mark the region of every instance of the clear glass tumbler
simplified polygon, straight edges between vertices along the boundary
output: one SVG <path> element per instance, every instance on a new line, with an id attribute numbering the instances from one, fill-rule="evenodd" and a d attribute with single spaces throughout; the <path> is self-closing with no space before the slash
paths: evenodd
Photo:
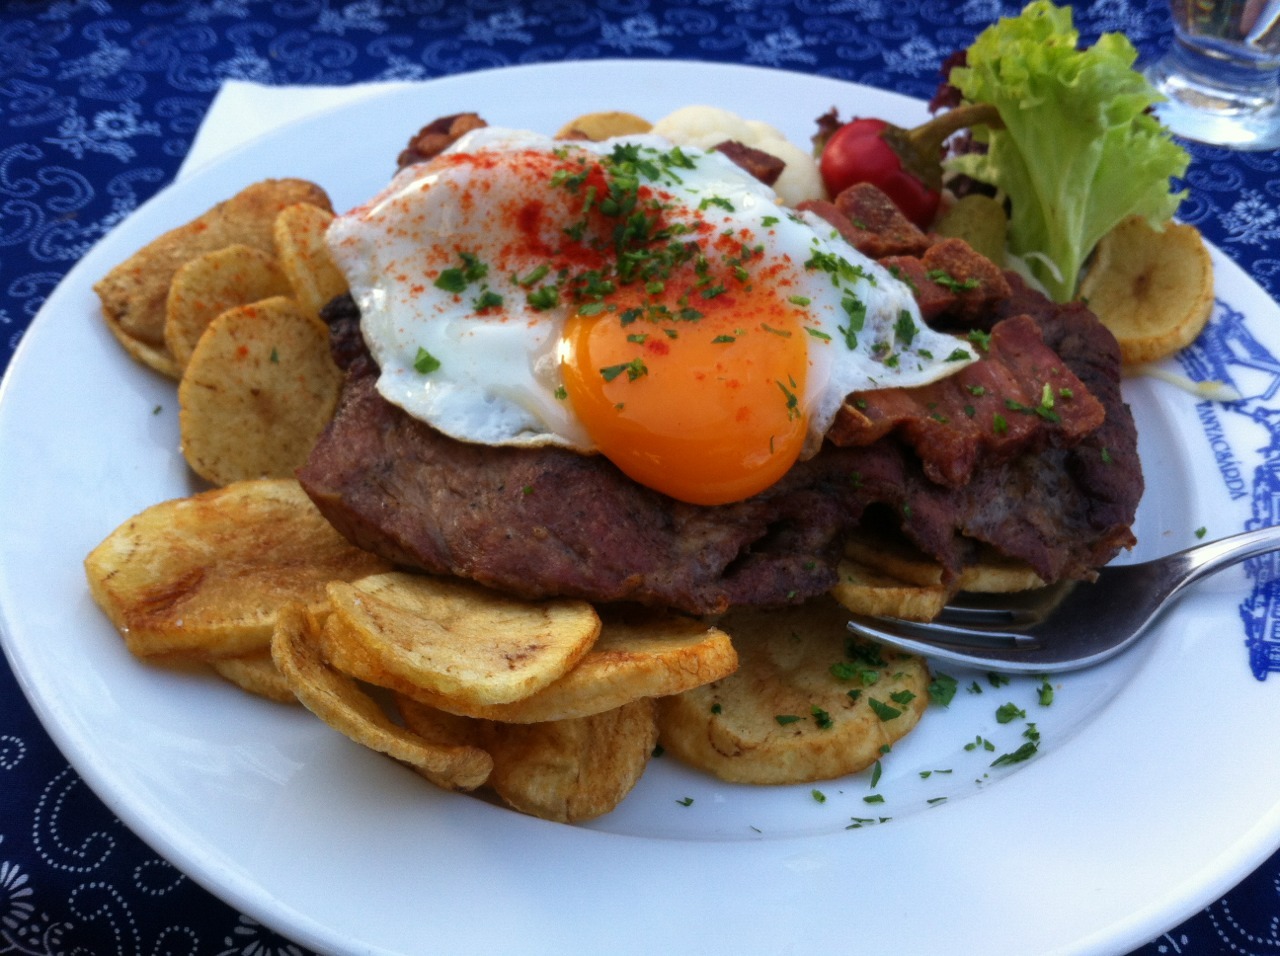
<path id="1" fill-rule="evenodd" d="M 1158 115 L 1173 132 L 1191 139 L 1242 149 L 1262 150 L 1280 148 L 1280 0 L 1169 0 L 1176 40 L 1168 52 L 1146 70 L 1148 78 L 1168 100 L 1156 107 Z"/>

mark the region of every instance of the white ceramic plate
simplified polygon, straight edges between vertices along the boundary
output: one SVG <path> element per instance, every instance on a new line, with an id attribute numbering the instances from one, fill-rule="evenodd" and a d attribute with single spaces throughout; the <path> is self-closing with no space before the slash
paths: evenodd
<path id="1" fill-rule="evenodd" d="M 0 624 L 8 657 L 41 719 L 79 773 L 125 822 L 176 865 L 235 906 L 303 943 L 325 951 L 372 953 L 759 952 L 897 951 L 1010 953 L 1121 952 L 1155 936 L 1229 889 L 1280 844 L 1280 757 L 1275 688 L 1252 675 L 1240 608 L 1255 586 L 1243 569 L 1225 573 L 1191 594 L 1152 639 L 1110 664 L 1054 682 L 1054 703 L 1041 706 L 1035 679 L 994 688 L 983 675 L 957 673 L 962 689 L 948 710 L 932 708 L 920 728 L 885 759 L 878 784 L 865 774 L 815 787 L 754 788 L 723 785 L 658 758 L 621 809 L 589 826 L 565 827 L 521 816 L 477 799 L 438 792 L 399 766 L 353 745 L 300 710 L 258 701 L 208 676 L 135 662 L 87 595 L 81 558 L 115 526 L 150 504 L 194 489 L 178 454 L 174 386 L 129 361 L 101 325 L 90 284 L 127 253 L 261 176 L 302 175 L 325 185 L 342 208 L 380 187 L 408 133 L 435 116 L 476 108 L 492 122 L 553 131 L 578 112 L 614 107 L 652 116 L 698 100 L 766 119 L 805 143 L 815 117 L 829 108 L 916 121 L 923 106 L 893 95 L 817 77 L 721 65 L 629 62 L 569 63 L 469 74 L 395 92 L 287 128 L 197 172 L 140 209 L 87 256 L 52 295 L 24 339 L 0 393 Z M 1142 558 L 1194 543 L 1197 527 L 1216 537 L 1242 528 L 1249 516 L 1266 425 L 1247 413 L 1263 401 L 1208 407 L 1169 385 L 1140 379 L 1126 386 L 1140 422 L 1149 489 L 1137 523 Z M 1233 266 L 1219 257 L 1219 298 L 1263 352 L 1280 352 L 1278 308 Z M 994 757 L 1018 748 L 1029 720 L 1042 734 L 1039 755 L 1012 768 L 991 768 Z M 1027 717 L 1000 725 L 994 711 L 1008 701 L 1025 709 Z M 1205 356 L 1244 376 L 1228 348 Z"/>

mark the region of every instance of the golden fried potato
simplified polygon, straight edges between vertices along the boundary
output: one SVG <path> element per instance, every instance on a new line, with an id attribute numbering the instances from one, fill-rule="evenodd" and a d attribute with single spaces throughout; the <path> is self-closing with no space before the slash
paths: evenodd
<path id="1" fill-rule="evenodd" d="M 1003 556 L 991 549 L 984 549 L 977 563 L 962 570 L 956 585 L 957 590 L 978 593 L 1010 593 L 1044 587 L 1045 581 L 1025 562 Z"/>
<path id="2" fill-rule="evenodd" d="M 833 601 L 811 601 L 800 607 L 770 611 L 740 610 L 726 614 L 719 625 L 731 634 L 740 659 L 739 670 L 723 680 L 658 701 L 661 746 L 681 760 L 733 783 L 782 784 L 829 779 L 863 770 L 882 755 L 883 749 L 913 729 L 926 706 L 929 677 L 924 660 L 852 638 L 846 628 L 848 613 Z"/>
<path id="3" fill-rule="evenodd" d="M 294 479 L 246 482 L 153 506 L 118 527 L 86 557 L 85 568 L 91 593 L 136 656 L 183 655 L 208 659 L 243 656 L 267 648 L 279 607 L 292 600 L 319 611 L 328 607 L 325 586 L 329 581 L 352 579 L 387 570 L 389 563 L 348 543 L 321 515 Z"/>
<path id="4" fill-rule="evenodd" d="M 600 141 L 618 136 L 647 133 L 651 130 L 652 124 L 643 118 L 631 113 L 620 111 L 601 111 L 581 115 L 565 124 L 556 134 L 556 139 Z"/>
<path id="5" fill-rule="evenodd" d="M 885 616 L 920 621 L 929 621 L 938 615 L 954 592 L 954 587 L 939 581 L 933 584 L 915 584 L 894 575 L 883 573 L 852 559 L 846 558 L 838 564 L 839 581 L 829 593 L 849 612 L 867 616 Z"/>
<path id="6" fill-rule="evenodd" d="M 333 209 L 325 192 L 316 184 L 297 179 L 272 179 L 258 182 L 185 224 L 159 236 L 109 272 L 95 286 L 107 326 L 133 356 L 172 377 L 178 377 L 181 368 L 167 348 L 164 338 L 167 302 L 171 280 L 181 265 L 201 254 L 235 244 L 245 244 L 273 254 L 272 229 L 276 215 L 287 206 L 303 201 L 328 209 Z"/>
<path id="7" fill-rule="evenodd" d="M 1122 221 L 1097 244 L 1092 263 L 1080 285 L 1079 296 L 1117 338 L 1125 365 L 1157 361 L 1178 351 L 1193 342 L 1210 318 L 1214 300 L 1214 279 L 1211 259 L 1199 231 L 1193 226 L 1170 222 L 1161 230 L 1153 229 L 1143 217 L 1133 216 Z"/>
<path id="8" fill-rule="evenodd" d="M 487 783 L 513 809 L 541 818 L 568 823 L 591 819 L 613 810 L 638 782 L 658 741 L 654 701 L 643 698 L 603 713 L 574 719 L 528 724 L 487 723 L 485 748 L 493 757 L 493 770 Z"/>
<path id="9" fill-rule="evenodd" d="M 729 675 L 737 667 L 737 657 L 728 634 L 697 620 L 656 613 L 628 617 L 606 616 L 597 642 L 566 675 L 530 696 L 508 703 L 480 705 L 433 692 L 390 674 L 343 631 L 338 622 L 325 629 L 326 653 L 335 667 L 364 681 L 386 687 L 439 709 L 463 715 L 511 723 L 531 723 L 584 717 L 612 710 L 639 699 L 674 694 Z"/>
<path id="10" fill-rule="evenodd" d="M 530 696 L 563 676 L 591 649 L 602 627 L 594 609 L 586 602 L 566 599 L 535 602 L 516 599 L 462 580 L 393 572 L 350 583 L 336 582 L 327 589 L 336 627 L 354 644 L 357 652 L 390 676 L 466 707 L 502 704 Z"/>
<path id="11" fill-rule="evenodd" d="M 217 674 L 249 693 L 282 703 L 297 703 L 296 698 L 285 679 L 273 662 L 268 648 L 244 656 L 211 660 L 210 665 Z"/>
<path id="12" fill-rule="evenodd" d="M 905 584 L 923 587 L 932 587 L 942 584 L 943 568 L 936 560 L 926 555 L 900 534 L 888 533 L 860 529 L 857 534 L 851 535 L 845 540 L 844 555 L 859 567 Z"/>
<path id="13" fill-rule="evenodd" d="M 321 308 L 334 297 L 348 290 L 346 279 L 331 257 L 325 241 L 325 231 L 334 217 L 333 212 L 308 203 L 297 203 L 282 210 L 276 218 L 273 229 L 276 254 L 296 300 L 310 313 L 318 315 Z"/>
<path id="14" fill-rule="evenodd" d="M 317 625 L 315 618 L 299 605 L 289 604 L 281 610 L 271 644 L 272 658 L 299 701 L 324 722 L 352 740 L 411 766 L 440 786 L 461 791 L 472 790 L 484 783 L 493 767 L 487 752 L 464 742 L 442 743 L 438 735 L 430 740 L 393 722 L 375 700 L 357 686 L 353 680 L 329 667 L 321 658 L 316 637 Z"/>
<path id="15" fill-rule="evenodd" d="M 231 308 L 290 293 L 291 287 L 273 255 L 251 246 L 234 244 L 196 256 L 184 264 L 174 273 L 166 303 L 164 339 L 168 351 L 180 368 L 186 367 L 200 337 L 214 318 Z"/>
<path id="16" fill-rule="evenodd" d="M 197 345 L 178 389 L 182 452 L 193 471 L 217 486 L 240 480 L 291 475 L 301 466 L 335 410 L 343 377 L 330 355 L 327 326 L 316 317 L 303 311 L 291 298 L 276 297 L 225 312 L 211 323 Z"/>

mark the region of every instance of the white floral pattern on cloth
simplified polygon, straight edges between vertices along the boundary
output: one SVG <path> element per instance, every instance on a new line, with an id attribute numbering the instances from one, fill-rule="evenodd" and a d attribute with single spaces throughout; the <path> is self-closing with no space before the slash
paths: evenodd
<path id="1" fill-rule="evenodd" d="M 607 57 L 658 57 L 737 62 L 816 73 L 929 97 L 937 82 L 937 63 L 997 16 L 1015 14 L 1023 3 L 1006 0 L 561 0 L 555 3 L 409 0 L 9 0 L 0 11 L 0 370 L 6 365 L 42 302 L 85 250 L 172 178 L 218 85 L 227 78 L 294 84 L 425 78 L 503 65 Z M 8 668 L 0 664 L 0 954 L 167 954 L 197 956 L 305 956 L 307 951 L 216 900 L 150 851 L 99 803 L 65 762 L 25 704 Z M 1236 154 L 1197 145 L 1188 179 L 1194 194 L 1181 212 L 1273 294 L 1280 292 L 1280 155 Z M 1262 954 L 1280 949 L 1280 855 L 1213 906 L 1138 950 L 1141 956 L 1219 952 Z M 1169 42 L 1164 0 L 1094 0 L 1074 5 L 1082 33 L 1123 30 L 1148 54 Z"/>

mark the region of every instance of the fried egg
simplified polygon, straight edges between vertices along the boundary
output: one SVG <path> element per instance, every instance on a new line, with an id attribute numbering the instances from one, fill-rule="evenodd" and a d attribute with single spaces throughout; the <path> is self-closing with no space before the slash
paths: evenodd
<path id="1" fill-rule="evenodd" d="M 454 439 L 491 445 L 557 446 L 605 456 L 632 479 L 673 498 L 698 504 L 721 504 L 746 498 L 771 486 L 802 456 L 814 454 L 846 397 L 856 390 L 924 384 L 951 373 L 974 358 L 965 342 L 927 328 L 908 287 L 850 245 L 823 219 L 781 206 L 772 191 L 719 154 L 644 135 L 598 143 L 557 141 L 533 132 L 487 127 L 464 136 L 435 159 L 402 169 L 379 195 L 333 221 L 327 241 L 362 313 L 362 334 L 381 371 L 377 387 L 384 398 Z"/>

